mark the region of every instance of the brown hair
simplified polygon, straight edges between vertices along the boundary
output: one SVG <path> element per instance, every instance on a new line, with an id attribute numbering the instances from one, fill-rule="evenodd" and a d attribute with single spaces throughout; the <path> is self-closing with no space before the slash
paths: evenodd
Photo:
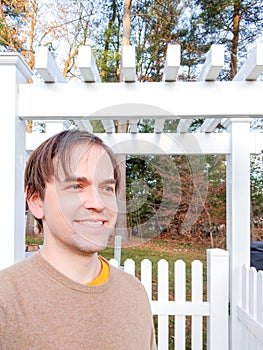
<path id="1" fill-rule="evenodd" d="M 82 144 L 88 147 L 97 146 L 101 147 L 106 151 L 110 158 L 114 169 L 114 177 L 116 181 L 116 189 L 117 191 L 120 180 L 120 173 L 116 157 L 110 148 L 98 137 L 86 131 L 74 130 L 65 130 L 49 138 L 33 151 L 28 160 L 25 171 L 24 180 L 24 186 L 26 193 L 26 199 L 29 199 L 33 194 L 38 194 L 41 200 L 44 200 L 46 184 L 50 182 L 53 178 L 57 176 L 57 167 L 58 163 L 66 174 L 69 170 L 70 164 L 70 158 L 73 150 L 77 145 Z M 54 160 L 55 156 L 58 162 L 55 169 Z M 42 225 L 42 220 L 37 220 L 41 227 Z"/>

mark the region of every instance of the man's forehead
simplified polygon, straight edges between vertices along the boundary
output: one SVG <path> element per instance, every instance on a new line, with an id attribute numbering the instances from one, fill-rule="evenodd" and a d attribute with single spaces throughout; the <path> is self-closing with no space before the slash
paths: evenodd
<path id="1" fill-rule="evenodd" d="M 62 157 L 57 156 L 54 160 L 54 165 L 56 173 L 59 178 L 71 175 L 78 176 L 83 176 L 82 172 L 91 170 L 94 172 L 101 173 L 102 169 L 108 172 L 113 172 L 113 165 L 111 159 L 109 155 L 105 149 L 99 146 L 94 146 L 90 147 L 79 145 L 73 149 Z"/>

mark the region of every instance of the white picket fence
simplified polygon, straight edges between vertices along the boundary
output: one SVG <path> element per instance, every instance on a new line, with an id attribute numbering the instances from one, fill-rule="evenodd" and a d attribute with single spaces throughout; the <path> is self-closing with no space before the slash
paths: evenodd
<path id="1" fill-rule="evenodd" d="M 263 350 L 263 271 L 257 272 L 255 268 L 251 267 L 243 266 L 242 271 L 242 290 L 241 305 L 237 307 L 237 312 L 238 318 L 240 322 L 240 350 Z"/>
<path id="2" fill-rule="evenodd" d="M 191 300 L 186 300 L 186 265 L 184 261 L 180 260 L 175 261 L 174 266 L 174 300 L 170 300 L 169 295 L 169 265 L 167 261 L 162 259 L 158 263 L 157 300 L 153 300 L 152 285 L 152 263 L 147 258 L 141 262 L 141 281 L 145 287 L 150 300 L 153 314 L 157 316 L 158 320 L 157 332 L 158 344 L 158 350 L 165 350 L 172 349 L 168 339 L 174 337 L 174 349 L 179 350 L 186 350 L 186 316 L 191 316 L 191 350 L 203 350 L 205 343 L 203 337 L 204 318 L 207 317 L 207 349 L 212 350 L 228 350 L 228 335 L 229 269 L 229 256 L 227 251 L 219 249 L 209 249 L 207 252 L 207 301 L 203 297 L 203 265 L 201 261 L 196 260 L 191 263 Z M 129 273 L 135 276 L 135 262 L 129 258 L 124 264 L 124 270 Z M 174 334 L 169 334 L 169 316 L 174 317 Z M 118 268 L 118 260 L 111 259 L 111 263 Z"/>

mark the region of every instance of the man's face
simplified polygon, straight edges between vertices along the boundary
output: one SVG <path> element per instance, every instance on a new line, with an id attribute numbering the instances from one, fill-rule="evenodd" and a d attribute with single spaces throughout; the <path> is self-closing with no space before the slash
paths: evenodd
<path id="1" fill-rule="evenodd" d="M 70 175 L 65 175 L 63 171 L 59 170 L 59 179 L 53 179 L 52 183 L 47 183 L 45 193 L 45 197 L 42 203 L 42 218 L 45 237 L 63 245 L 71 250 L 77 250 L 81 252 L 94 252 L 103 250 L 106 246 L 110 235 L 113 231 L 117 218 L 117 203 L 115 189 L 114 171 L 111 160 L 109 156 L 102 147 L 96 146 L 83 150 L 83 146 L 78 146 L 73 153 L 70 167 L 71 171 Z"/>

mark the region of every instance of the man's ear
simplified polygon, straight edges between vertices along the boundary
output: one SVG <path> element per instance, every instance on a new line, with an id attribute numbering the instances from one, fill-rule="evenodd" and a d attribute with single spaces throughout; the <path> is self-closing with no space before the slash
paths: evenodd
<path id="1" fill-rule="evenodd" d="M 27 199 L 27 203 L 30 210 L 34 217 L 38 219 L 42 219 L 44 216 L 43 207 L 43 203 L 38 194 L 34 194 L 29 198 Z"/>

